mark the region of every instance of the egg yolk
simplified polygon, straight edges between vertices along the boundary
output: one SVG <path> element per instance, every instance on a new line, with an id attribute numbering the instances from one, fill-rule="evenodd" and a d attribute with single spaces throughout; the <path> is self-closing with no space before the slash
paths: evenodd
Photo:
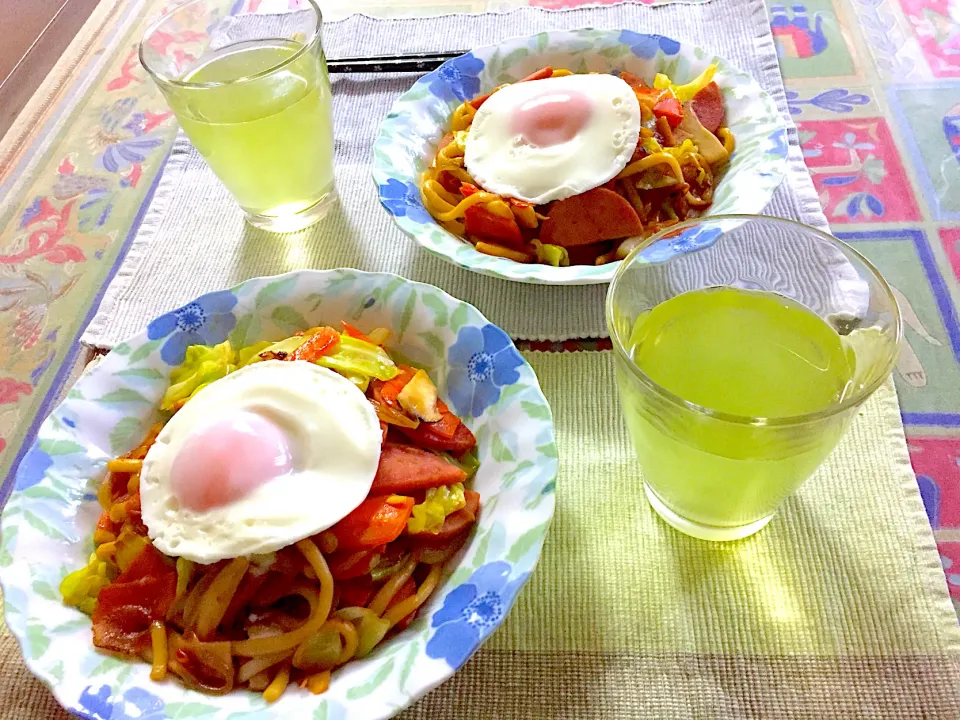
<path id="1" fill-rule="evenodd" d="M 592 113 L 591 100 L 584 92 L 568 89 L 561 92 L 547 91 L 527 100 L 514 113 L 511 120 L 511 130 L 526 144 L 541 147 L 547 147 L 568 142 L 578 135 L 587 124 Z"/>
<path id="2" fill-rule="evenodd" d="M 199 512 L 225 506 L 245 496 L 267 482 L 290 471 L 292 467 L 291 453 L 284 432 L 271 421 L 256 413 L 240 412 L 234 415 L 216 420 L 195 432 L 185 442 L 172 463 L 171 472 L 171 483 L 173 494 L 184 508 Z"/>

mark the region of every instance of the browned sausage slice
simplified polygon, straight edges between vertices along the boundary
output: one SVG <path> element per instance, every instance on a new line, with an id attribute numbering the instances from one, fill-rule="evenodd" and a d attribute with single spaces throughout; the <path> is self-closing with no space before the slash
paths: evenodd
<path id="1" fill-rule="evenodd" d="M 543 222 L 539 238 L 542 243 L 559 245 L 565 247 L 575 247 L 639 234 L 644 229 L 636 212 L 629 202 L 614 191 L 601 187 L 556 202 L 552 205 L 547 219 Z"/>
<path id="2" fill-rule="evenodd" d="M 691 108 L 702 125 L 709 131 L 715 134 L 720 127 L 724 124 L 725 116 L 721 92 L 716 82 L 712 82 L 694 96 L 691 102 Z"/>

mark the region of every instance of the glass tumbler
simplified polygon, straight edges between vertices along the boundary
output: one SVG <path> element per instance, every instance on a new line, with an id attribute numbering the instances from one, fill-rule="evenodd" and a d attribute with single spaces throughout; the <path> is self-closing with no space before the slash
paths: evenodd
<path id="1" fill-rule="evenodd" d="M 896 361 L 902 330 L 897 301 L 880 273 L 854 249 L 826 233 L 791 221 L 761 216 L 713 216 L 690 221 L 661 232 L 625 258 L 611 284 L 606 299 L 606 318 L 614 350 L 621 405 L 651 506 L 667 523 L 689 535 L 708 540 L 734 540 L 756 533 L 770 521 L 780 504 L 820 467 L 846 430 L 860 405 L 887 379 Z M 820 378 L 832 367 L 842 390 L 821 406 L 815 405 Z M 766 416 L 744 413 L 753 392 L 761 406 L 783 408 Z M 760 336 L 773 344 L 769 354 L 753 342 Z M 726 332 L 744 341 L 725 344 Z M 659 317 L 657 332 L 650 330 L 651 319 Z M 655 357 L 664 364 L 651 366 L 645 358 Z M 797 369 L 810 372 L 813 383 Z M 821 340 L 831 348 L 822 353 Z"/>
<path id="2" fill-rule="evenodd" d="M 314 0 L 306 0 L 307 10 L 279 15 L 235 14 L 236 0 L 190 0 L 171 10 L 150 27 L 140 45 L 140 61 L 156 83 L 191 141 L 239 204 L 252 226 L 280 232 L 297 231 L 321 219 L 335 199 L 333 163 L 333 126 L 330 85 L 321 41 L 322 16 Z"/>

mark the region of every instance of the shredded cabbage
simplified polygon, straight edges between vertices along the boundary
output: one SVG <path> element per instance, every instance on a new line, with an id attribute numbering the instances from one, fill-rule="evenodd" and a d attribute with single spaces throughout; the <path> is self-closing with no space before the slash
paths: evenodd
<path id="1" fill-rule="evenodd" d="M 658 73 L 655 78 L 654 83 L 654 88 L 661 90 L 671 89 L 681 103 L 688 102 L 701 90 L 705 88 L 713 79 L 717 69 L 717 64 L 714 63 L 708 66 L 699 76 L 689 83 L 682 85 L 674 85 L 668 76 Z"/>
<path id="2" fill-rule="evenodd" d="M 691 154 L 699 152 L 698 148 L 688 137 L 678 146 L 665 148 L 663 151 L 673 156 L 678 159 L 687 154 Z"/>
<path id="3" fill-rule="evenodd" d="M 270 344 L 258 353 L 261 359 L 268 359 L 278 355 L 281 356 L 276 359 L 282 359 L 296 350 L 310 338 L 307 335 L 289 337 L 275 343 Z"/>
<path id="4" fill-rule="evenodd" d="M 376 378 L 384 381 L 389 380 L 396 376 L 399 371 L 395 364 L 383 348 L 365 341 L 354 338 L 344 333 L 341 337 L 340 344 L 336 352 L 318 358 L 314 363 L 337 371 L 355 382 Z"/>
<path id="5" fill-rule="evenodd" d="M 641 145 L 648 154 L 655 154 L 661 152 L 663 150 L 659 143 L 652 137 L 642 139 Z"/>
<path id="6" fill-rule="evenodd" d="M 550 265 L 556 267 L 566 267 L 570 265 L 569 253 L 566 248 L 561 246 L 541 243 L 538 240 L 535 244 L 537 258 L 538 262 Z"/>
<path id="7" fill-rule="evenodd" d="M 428 489 L 423 503 L 414 505 L 411 516 L 408 520 L 407 527 L 409 533 L 416 534 L 425 532 L 435 534 L 441 529 L 447 516 L 463 508 L 466 504 L 463 483 L 457 483 L 453 485 Z"/>
<path id="8" fill-rule="evenodd" d="M 107 562 L 100 559 L 94 552 L 90 557 L 87 565 L 67 575 L 60 584 L 59 590 L 66 604 L 77 608 L 82 612 L 89 615 L 93 612 L 100 590 L 110 584 L 115 576 L 115 570 L 111 568 Z"/>
<path id="9" fill-rule="evenodd" d="M 261 361 L 260 353 L 264 352 L 268 348 L 273 344 L 268 341 L 264 341 L 241 349 L 237 351 L 237 367 L 240 368 Z"/>
<path id="10" fill-rule="evenodd" d="M 215 346 L 194 345 L 187 348 L 184 362 L 172 371 L 170 377 L 170 385 L 164 395 L 161 404 L 161 410 L 170 410 L 177 402 L 188 399 L 208 384 L 223 377 L 235 369 L 235 355 L 228 340 Z"/>

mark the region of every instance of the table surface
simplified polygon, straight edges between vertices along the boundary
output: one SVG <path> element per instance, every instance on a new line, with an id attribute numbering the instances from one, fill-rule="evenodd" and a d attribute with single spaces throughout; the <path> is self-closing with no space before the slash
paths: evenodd
<path id="1" fill-rule="evenodd" d="M 895 375 L 911 456 L 955 606 L 960 607 L 960 323 L 957 311 L 960 294 L 960 0 L 799 0 L 789 6 L 767 0 L 791 109 L 821 203 L 837 237 L 850 242 L 877 265 L 897 291 L 905 321 L 906 342 Z M 169 112 L 137 63 L 135 47 L 146 20 L 164 5 L 158 0 L 104 0 L 0 145 L 0 364 L 0 478 L 18 464 L 26 442 L 84 359 L 76 341 L 99 302 L 100 292 L 118 266 L 154 187 L 176 129 Z M 500 10 L 529 3 L 518 0 L 336 0 L 324 3 L 328 18 L 354 11 L 383 16 Z M 297 0 L 240 0 L 250 9 L 297 5 Z M 530 5 L 558 8 L 589 4 L 578 0 L 529 0 Z M 575 341 L 552 349 L 583 347 Z"/>

